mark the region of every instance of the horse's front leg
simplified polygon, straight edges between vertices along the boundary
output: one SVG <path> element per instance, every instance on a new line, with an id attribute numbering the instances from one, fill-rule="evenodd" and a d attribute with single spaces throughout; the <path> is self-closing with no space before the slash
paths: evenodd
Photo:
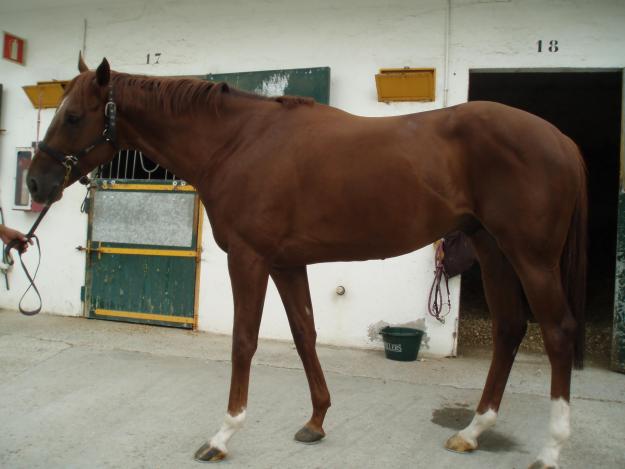
<path id="1" fill-rule="evenodd" d="M 330 405 L 330 396 L 315 349 L 316 335 L 313 313 L 306 268 L 306 266 L 286 269 L 271 269 L 271 275 L 281 296 L 288 318 L 294 341 L 303 364 L 309 385 L 313 407 L 312 418 L 294 435 L 297 441 L 305 443 L 314 443 L 319 441 L 326 435 L 322 427 L 326 412 Z"/>
<path id="2" fill-rule="evenodd" d="M 228 259 L 228 264 L 234 299 L 234 317 L 232 351 L 232 372 L 227 415 L 219 431 L 195 453 L 195 458 L 200 461 L 215 461 L 223 459 L 227 454 L 227 443 L 236 431 L 241 428 L 245 420 L 248 392 L 251 361 L 257 347 L 258 336 L 268 279 L 268 268 L 263 258 L 246 246 L 238 246 L 229 248 Z"/>

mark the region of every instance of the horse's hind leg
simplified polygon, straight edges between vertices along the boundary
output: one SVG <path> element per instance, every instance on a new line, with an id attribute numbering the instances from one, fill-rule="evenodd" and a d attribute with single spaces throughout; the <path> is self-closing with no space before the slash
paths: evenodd
<path id="1" fill-rule="evenodd" d="M 570 435 L 570 384 L 577 324 L 568 306 L 562 285 L 559 268 L 548 269 L 532 266 L 522 266 L 519 271 L 530 306 L 541 328 L 543 338 L 552 369 L 551 384 L 551 394 L 552 404 L 549 434 L 545 445 L 538 455 L 537 460 L 531 467 L 532 469 L 545 468 L 557 468 L 560 451 Z"/>
<path id="2" fill-rule="evenodd" d="M 480 434 L 494 424 L 508 378 L 518 347 L 524 336 L 526 331 L 528 313 L 520 282 L 510 263 L 499 248 L 493 237 L 484 230 L 481 230 L 471 237 L 480 263 L 485 294 L 492 318 L 492 332 L 494 343 L 494 349 L 490 368 L 482 396 L 475 415 L 469 426 L 450 438 L 445 445 L 447 449 L 460 452 L 472 451 L 478 447 L 477 440 Z"/>
<path id="3" fill-rule="evenodd" d="M 271 275 L 281 296 L 287 315 L 296 347 L 303 364 L 309 385 L 313 407 L 312 418 L 295 435 L 295 440 L 306 443 L 314 443 L 326 436 L 322 426 L 326 412 L 330 405 L 330 397 L 321 367 L 315 350 L 316 334 L 306 269 L 306 266 L 286 269 L 271 269 Z"/>
<path id="4" fill-rule="evenodd" d="M 195 453 L 195 459 L 201 461 L 217 461 L 223 459 L 227 453 L 227 443 L 237 430 L 241 428 L 245 420 L 247 403 L 251 362 L 257 347 L 258 336 L 269 273 L 268 267 L 263 259 L 247 246 L 233 243 L 229 248 L 228 257 L 228 266 L 231 280 L 234 302 L 234 319 L 232 343 L 232 372 L 227 415 L 219 431 Z"/>

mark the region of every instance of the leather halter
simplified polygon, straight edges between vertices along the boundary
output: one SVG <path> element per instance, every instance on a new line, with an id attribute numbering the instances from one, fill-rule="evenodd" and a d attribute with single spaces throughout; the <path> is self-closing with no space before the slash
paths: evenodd
<path id="1" fill-rule="evenodd" d="M 70 175 L 74 175 L 76 178 L 80 178 L 81 184 L 88 184 L 89 179 L 81 176 L 78 166 L 79 160 L 85 156 L 92 150 L 98 146 L 106 143 L 111 144 L 114 149 L 118 151 L 117 139 L 116 120 L 117 108 L 113 98 L 113 88 L 112 83 L 109 88 L 108 99 L 105 106 L 104 112 L 106 119 L 104 129 L 102 134 L 90 144 L 72 155 L 51 147 L 43 141 L 38 144 L 38 149 L 54 159 L 65 167 L 66 171 L 63 188 L 67 185 Z"/>

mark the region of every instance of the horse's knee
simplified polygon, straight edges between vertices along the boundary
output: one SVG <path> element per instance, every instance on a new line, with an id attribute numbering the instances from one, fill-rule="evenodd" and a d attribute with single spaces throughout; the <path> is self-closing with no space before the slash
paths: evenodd
<path id="1" fill-rule="evenodd" d="M 232 352 L 232 357 L 233 361 L 240 361 L 245 362 L 251 360 L 257 349 L 257 340 L 246 338 L 236 337 L 233 339 Z"/>
<path id="2" fill-rule="evenodd" d="M 316 332 L 313 327 L 313 329 L 297 327 L 292 329 L 293 338 L 296 344 L 311 344 L 313 347 L 316 343 L 317 336 Z"/>

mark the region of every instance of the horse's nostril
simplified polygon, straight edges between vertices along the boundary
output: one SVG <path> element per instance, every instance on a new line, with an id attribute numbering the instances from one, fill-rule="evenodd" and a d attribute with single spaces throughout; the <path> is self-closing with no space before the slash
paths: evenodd
<path id="1" fill-rule="evenodd" d="M 28 178 L 27 180 L 27 184 L 28 188 L 31 193 L 32 194 L 36 193 L 38 187 L 36 182 L 34 178 Z"/>

